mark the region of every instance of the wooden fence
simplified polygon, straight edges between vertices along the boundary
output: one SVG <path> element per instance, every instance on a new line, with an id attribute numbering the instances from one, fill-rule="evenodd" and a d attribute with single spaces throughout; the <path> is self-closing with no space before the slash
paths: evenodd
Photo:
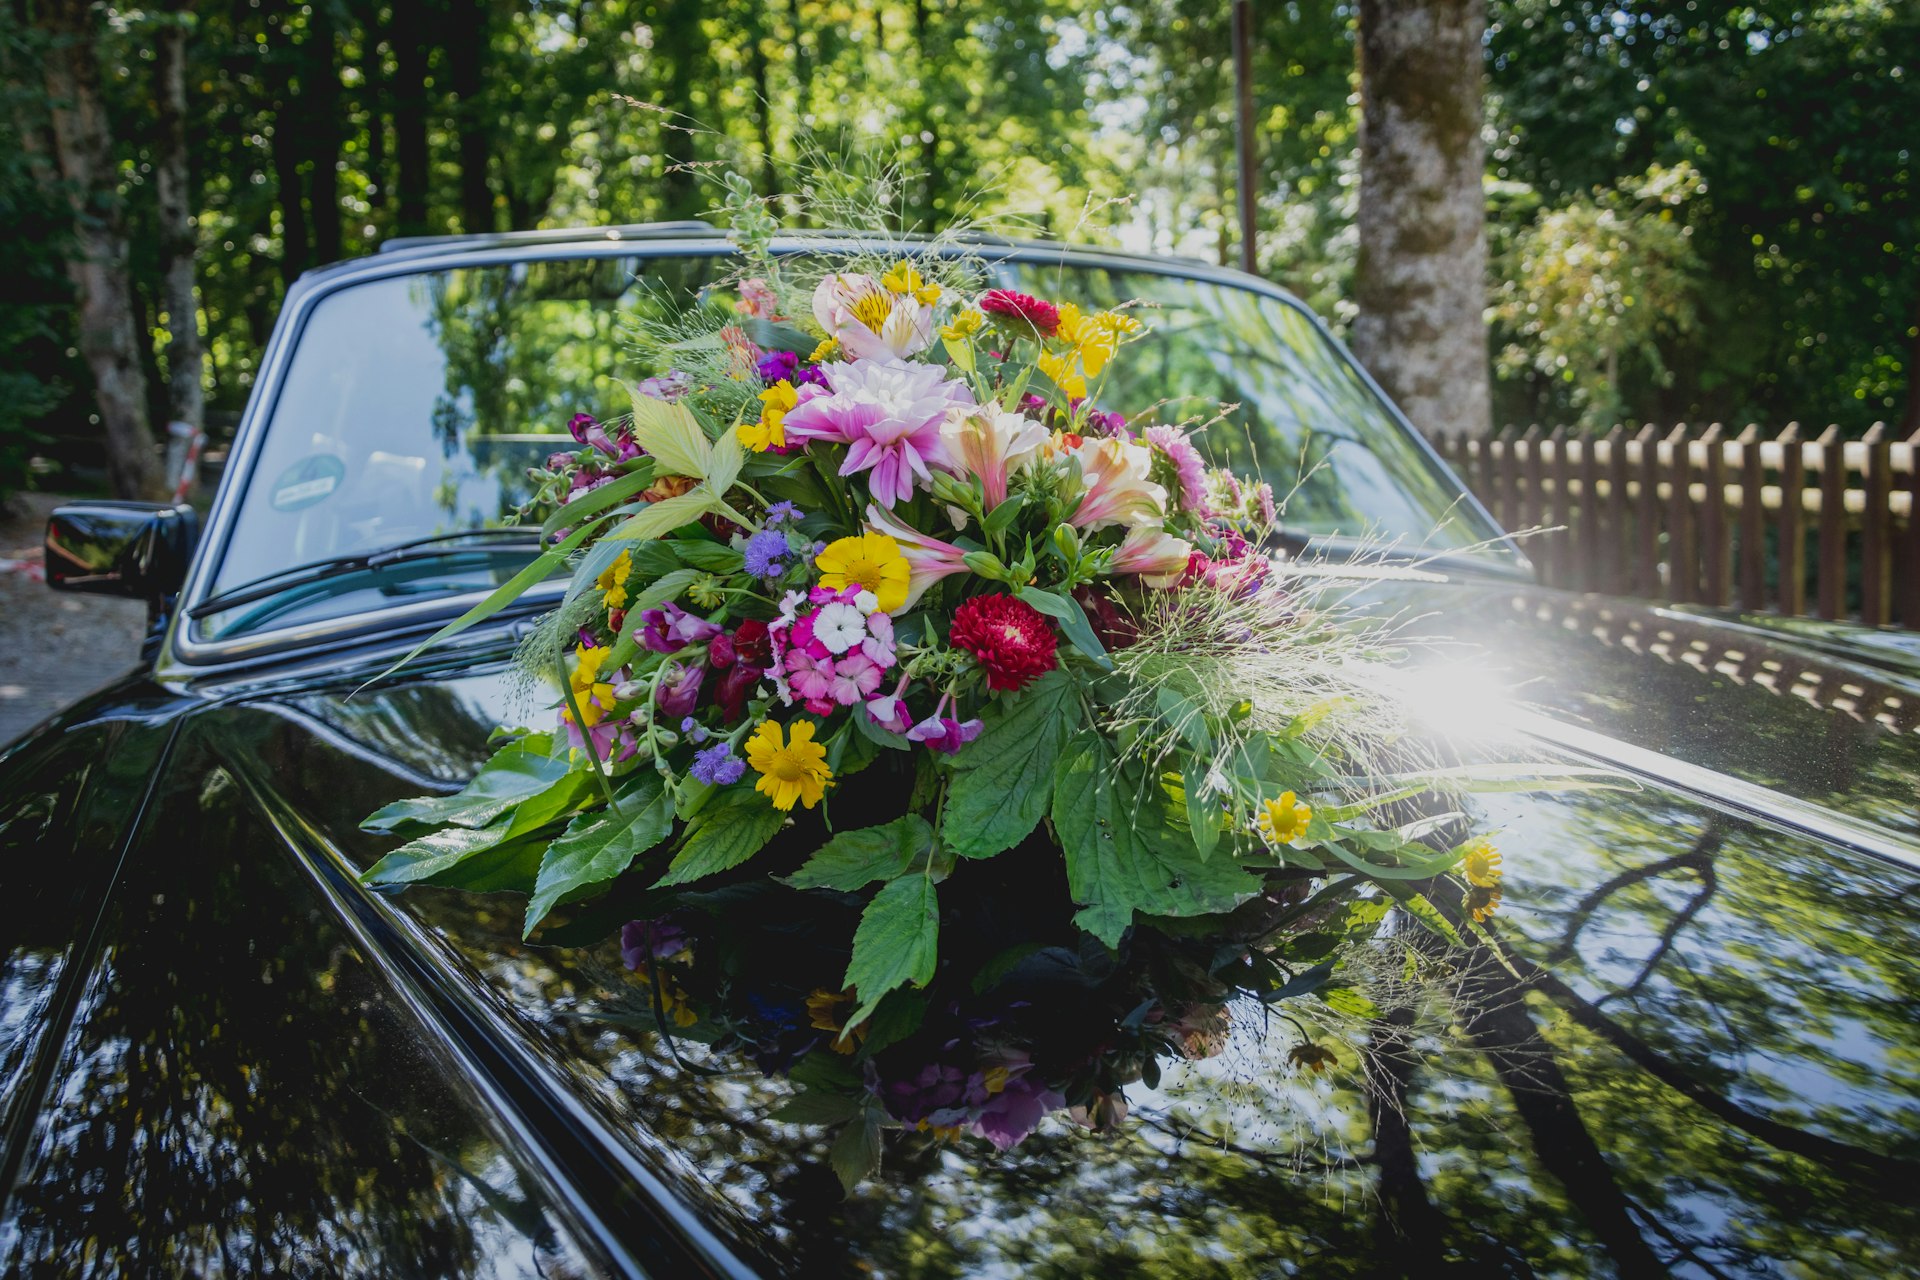
<path id="1" fill-rule="evenodd" d="M 1563 427 L 1485 438 L 1440 434 L 1433 439 L 1437 449 L 1508 530 L 1560 527 L 1524 542 L 1544 583 L 1572 589 L 1906 627 L 1920 631 L 1920 434 L 1900 442 L 1877 424 L 1861 440 L 1845 441 L 1834 427 L 1809 440 L 1795 424 L 1768 440 L 1753 425 L 1731 434 L 1718 426 L 1616 429 L 1601 437 L 1575 435 Z"/>

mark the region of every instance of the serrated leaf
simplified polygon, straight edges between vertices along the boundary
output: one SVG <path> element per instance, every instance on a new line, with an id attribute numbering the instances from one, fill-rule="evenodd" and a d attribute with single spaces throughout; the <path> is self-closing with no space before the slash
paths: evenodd
<path id="1" fill-rule="evenodd" d="M 517 740 L 498 751 L 460 792 L 452 796 L 424 797 L 398 801 L 381 808 L 361 822 L 362 830 L 387 833 L 406 825 L 451 825 L 476 829 L 491 825 L 497 818 L 525 800 L 547 790 L 569 772 L 567 761 L 551 757 L 551 737 L 542 733 Z"/>
<path id="2" fill-rule="evenodd" d="M 849 1197 L 867 1177 L 879 1169 L 881 1148 L 879 1117 L 870 1105 L 861 1116 L 849 1122 L 836 1138 L 829 1152 L 829 1161 Z"/>
<path id="3" fill-rule="evenodd" d="M 682 845 L 655 888 L 684 883 L 739 866 L 764 847 L 783 826 L 787 815 L 756 790 L 740 784 L 720 794 L 691 822 Z"/>
<path id="4" fill-rule="evenodd" d="M 745 563 L 742 553 L 722 542 L 688 539 L 666 543 L 680 560 L 693 568 L 714 574 L 730 574 L 740 571 Z"/>
<path id="5" fill-rule="evenodd" d="M 1043 675 L 1019 696 L 990 710 L 982 735 L 955 759 L 956 775 L 949 793 L 942 828 L 945 846 L 964 857 L 989 857 L 1013 846 L 1033 831 L 1048 808 L 1053 772 L 1075 708 L 1073 681 L 1058 670 Z"/>
<path id="6" fill-rule="evenodd" d="M 796 889 L 824 888 L 845 892 L 856 891 L 877 880 L 899 877 L 916 859 L 932 851 L 933 832 L 926 820 L 912 813 L 887 824 L 842 832 L 825 844 L 795 873 L 782 880 Z"/>
<path id="7" fill-rule="evenodd" d="M 662 473 L 701 479 L 706 478 L 713 446 L 693 413 L 683 403 L 663 401 L 636 392 L 633 396 L 632 437 L 644 452 L 655 459 L 657 469 Z"/>
<path id="8" fill-rule="evenodd" d="M 605 541 L 612 542 L 626 540 L 646 541 L 656 539 L 714 510 L 715 504 L 710 494 L 701 487 L 688 492 L 647 504 L 638 512 L 624 520 L 605 535 Z"/>
<path id="9" fill-rule="evenodd" d="M 369 885 L 414 883 L 426 880 L 502 843 L 506 839 L 509 822 L 503 820 L 494 826 L 478 829 L 451 827 L 421 836 L 390 852 L 361 875 L 362 882 Z"/>
<path id="10" fill-rule="evenodd" d="M 649 770 L 638 774 L 617 793 L 618 806 L 577 817 L 564 834 L 552 841 L 540 865 L 535 889 L 527 908 L 523 936 L 527 936 L 560 901 L 580 890 L 609 881 L 625 872 L 637 856 L 669 837 L 673 826 L 673 799 L 657 774 Z"/>
<path id="11" fill-rule="evenodd" d="M 842 986 L 856 990 L 862 1003 L 847 1023 L 854 1026 L 867 1018 L 887 993 L 907 983 L 923 987 L 934 975 L 937 957 L 938 919 L 936 889 L 929 875 L 911 872 L 885 884 L 863 912 Z"/>
<path id="12" fill-rule="evenodd" d="M 844 1123 L 862 1115 L 862 1107 L 855 1099 L 840 1094 L 815 1090 L 803 1090 L 769 1113 L 768 1118 L 783 1123 L 807 1125 L 826 1125 Z"/>

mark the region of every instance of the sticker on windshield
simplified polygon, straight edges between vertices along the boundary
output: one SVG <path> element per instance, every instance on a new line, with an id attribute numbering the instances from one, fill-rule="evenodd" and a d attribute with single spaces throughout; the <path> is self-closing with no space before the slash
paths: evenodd
<path id="1" fill-rule="evenodd" d="M 298 511 L 324 500 L 336 490 L 345 474 L 344 464 L 332 455 L 313 455 L 298 461 L 281 473 L 271 488 L 271 507 L 284 512 Z"/>

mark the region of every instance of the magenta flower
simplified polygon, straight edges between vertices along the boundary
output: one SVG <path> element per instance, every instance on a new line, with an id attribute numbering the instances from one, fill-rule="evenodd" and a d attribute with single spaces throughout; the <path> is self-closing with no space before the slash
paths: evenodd
<path id="1" fill-rule="evenodd" d="M 788 442 L 830 441 L 850 446 L 840 475 L 869 471 L 869 487 L 874 501 L 886 508 L 911 498 L 917 483 L 931 483 L 931 468 L 955 469 L 939 430 L 950 407 L 974 403 L 965 385 L 943 379 L 943 366 L 892 361 L 860 360 L 821 366 L 828 389 L 807 396 L 783 417 Z"/>
<path id="2" fill-rule="evenodd" d="M 921 743 L 932 749 L 948 755 L 956 754 L 968 743 L 978 738 L 983 729 L 983 721 L 977 718 L 963 722 L 936 713 L 907 730 L 906 736 L 912 741 Z"/>
<path id="3" fill-rule="evenodd" d="M 1171 465 L 1178 479 L 1180 506 L 1186 510 L 1203 516 L 1207 514 L 1205 461 L 1183 431 L 1174 426 L 1156 425 L 1147 428 L 1142 437 L 1152 451 L 1164 457 Z"/>
<path id="4" fill-rule="evenodd" d="M 892 693 L 881 697 L 870 699 L 866 705 L 866 712 L 871 722 L 892 733 L 903 734 L 913 725 L 903 696 L 910 678 L 902 674 Z"/>
<path id="5" fill-rule="evenodd" d="M 656 700 L 664 716 L 671 718 L 685 717 L 693 711 L 706 671 L 705 666 L 669 664 L 669 669 L 658 686 Z"/>
<path id="6" fill-rule="evenodd" d="M 671 653 L 692 645 L 708 643 L 722 633 L 722 628 L 684 610 L 671 602 L 661 608 L 644 610 L 641 615 L 642 623 L 641 642 L 650 652 Z"/>

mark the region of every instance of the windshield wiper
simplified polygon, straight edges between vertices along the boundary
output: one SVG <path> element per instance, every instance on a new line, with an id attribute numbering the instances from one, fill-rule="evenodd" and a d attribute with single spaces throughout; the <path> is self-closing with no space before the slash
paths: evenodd
<path id="1" fill-rule="evenodd" d="M 542 543 L 537 529 L 498 528 L 470 530 L 416 539 L 372 551 L 331 557 L 284 568 L 206 598 L 187 613 L 195 620 L 301 586 L 352 573 L 372 571 L 406 561 L 457 555 L 474 548 L 447 547 L 447 543 L 471 539 L 486 539 L 502 545 L 538 549 Z"/>

